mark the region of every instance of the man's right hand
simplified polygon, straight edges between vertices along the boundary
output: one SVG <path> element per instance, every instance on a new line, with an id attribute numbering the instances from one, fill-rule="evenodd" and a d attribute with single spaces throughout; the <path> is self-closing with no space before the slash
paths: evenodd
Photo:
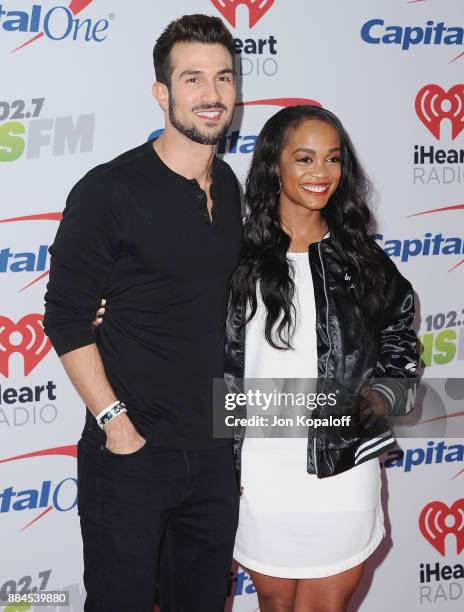
<path id="1" fill-rule="evenodd" d="M 107 439 L 106 446 L 109 451 L 116 454 L 130 454 L 135 452 L 145 445 L 146 441 L 137 431 L 126 413 L 122 413 L 104 425 L 104 429 Z M 97 328 L 103 321 L 103 316 L 105 313 L 106 299 L 102 298 L 100 307 L 96 312 L 96 316 L 92 323 Z"/>
<path id="2" fill-rule="evenodd" d="M 122 413 L 104 425 L 104 430 L 106 434 L 107 438 L 106 446 L 109 451 L 116 454 L 129 454 L 134 453 L 145 445 L 146 441 L 137 431 L 126 413 Z"/>

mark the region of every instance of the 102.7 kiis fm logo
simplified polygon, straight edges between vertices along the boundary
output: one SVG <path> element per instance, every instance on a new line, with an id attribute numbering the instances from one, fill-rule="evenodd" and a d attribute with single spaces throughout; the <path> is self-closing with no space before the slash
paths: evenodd
<path id="1" fill-rule="evenodd" d="M 422 351 L 421 358 L 425 367 L 436 365 L 447 365 L 454 360 L 464 361 L 464 308 L 457 308 L 457 309 L 433 314 L 423 317 L 423 322 L 425 322 L 425 327 L 422 331 L 419 337 L 422 347 Z"/>
<path id="2" fill-rule="evenodd" d="M 24 157 L 28 159 L 38 159 L 45 151 L 54 156 L 69 154 L 92 152 L 94 143 L 95 123 L 95 114 L 84 114 L 76 116 L 47 117 L 43 119 L 42 115 L 47 99 L 40 97 L 30 99 L 0 100 L 0 162 L 12 162 Z"/>

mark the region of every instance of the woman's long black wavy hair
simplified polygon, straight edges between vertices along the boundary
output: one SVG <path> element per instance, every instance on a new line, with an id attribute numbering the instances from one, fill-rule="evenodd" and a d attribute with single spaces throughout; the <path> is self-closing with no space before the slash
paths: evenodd
<path id="1" fill-rule="evenodd" d="M 321 213 L 327 224 L 333 245 L 337 252 L 356 279 L 353 295 L 367 320 L 372 320 L 380 310 L 384 283 L 380 249 L 369 236 L 368 231 L 371 215 L 368 204 L 372 191 L 371 185 L 357 158 L 352 142 L 340 121 L 332 112 L 317 106 L 301 105 L 282 109 L 267 121 L 258 137 L 251 165 L 246 182 L 246 203 L 249 211 L 244 227 L 244 240 L 241 261 L 232 278 L 231 293 L 231 309 L 250 307 L 245 324 L 253 318 L 257 309 L 257 288 L 259 287 L 266 311 L 265 338 L 270 345 L 279 349 L 290 349 L 295 323 L 293 302 L 294 286 L 290 265 L 286 256 L 291 240 L 281 227 L 279 208 L 279 179 L 276 168 L 289 131 L 307 120 L 319 120 L 329 123 L 337 130 L 340 140 L 342 173 L 340 183 Z"/>

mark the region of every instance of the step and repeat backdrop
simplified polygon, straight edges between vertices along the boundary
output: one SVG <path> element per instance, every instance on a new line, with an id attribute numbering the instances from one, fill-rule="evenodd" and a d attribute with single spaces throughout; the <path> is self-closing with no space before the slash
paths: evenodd
<path id="1" fill-rule="evenodd" d="M 0 3 L 0 290 L 0 591 L 4 596 L 11 592 L 70 591 L 70 611 L 83 611 L 81 544 L 76 506 L 76 445 L 83 423 L 84 409 L 42 330 L 43 300 L 49 267 L 48 247 L 52 243 L 70 187 L 91 167 L 143 142 L 163 127 L 163 115 L 149 92 L 154 78 L 151 55 L 155 40 L 169 21 L 186 13 L 200 12 L 222 17 L 235 37 L 239 95 L 235 121 L 217 149 L 243 183 L 258 133 L 265 120 L 283 106 L 309 100 L 336 112 L 348 129 L 375 187 L 376 239 L 415 286 L 417 297 L 417 329 L 423 344 L 424 380 L 419 417 L 398 427 L 401 448 L 383 458 L 384 498 L 388 535 L 372 557 L 351 609 L 366 612 L 444 612 L 464 609 L 464 446 L 458 426 L 463 417 L 462 369 L 464 352 L 464 12 L 461 0 L 181 0 L 35 0 L 8 0 Z M 251 579 L 241 567 L 232 568 L 228 611 L 253 612 L 259 608 Z M 35 609 L 14 604 L 3 608 L 9 612 Z M 202 611 L 203 584 L 198 584 L 198 612 Z M 59 611 L 53 603 L 42 610 Z"/>

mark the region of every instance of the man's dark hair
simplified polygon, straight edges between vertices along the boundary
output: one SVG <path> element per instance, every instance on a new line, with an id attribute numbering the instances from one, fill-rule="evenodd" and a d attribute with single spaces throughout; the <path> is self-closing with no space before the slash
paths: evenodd
<path id="1" fill-rule="evenodd" d="M 232 35 L 220 18 L 201 14 L 194 14 L 192 15 L 186 15 L 170 23 L 157 40 L 153 52 L 153 56 L 156 78 L 160 82 L 170 87 L 172 68 L 170 60 L 170 53 L 173 47 L 177 43 L 186 43 L 195 42 L 209 44 L 222 44 L 230 53 L 233 61 L 235 54 L 234 41 Z"/>

